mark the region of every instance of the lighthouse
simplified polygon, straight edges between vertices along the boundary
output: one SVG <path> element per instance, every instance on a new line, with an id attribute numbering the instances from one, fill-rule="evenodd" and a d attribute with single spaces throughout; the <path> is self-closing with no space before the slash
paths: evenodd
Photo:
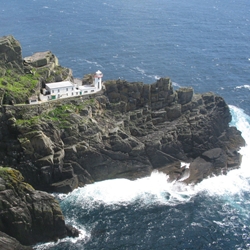
<path id="1" fill-rule="evenodd" d="M 101 90 L 102 83 L 102 79 L 103 75 L 101 71 L 99 70 L 95 73 L 94 80 L 94 85 L 96 89 L 97 90 Z"/>

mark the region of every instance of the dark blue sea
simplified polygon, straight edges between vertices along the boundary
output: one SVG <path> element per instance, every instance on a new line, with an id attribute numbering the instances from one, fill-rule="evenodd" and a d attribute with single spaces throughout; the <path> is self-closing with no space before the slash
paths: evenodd
<path id="1" fill-rule="evenodd" d="M 170 76 L 174 83 L 174 87 L 191 86 L 198 92 L 212 91 L 224 97 L 230 107 L 233 117 L 232 125 L 236 126 L 242 133 L 247 143 L 247 147 L 240 149 L 243 156 L 241 168 L 233 171 L 224 176 L 210 178 L 193 187 L 169 182 L 166 175 L 155 172 L 149 177 L 132 181 L 124 179 L 109 180 L 92 184 L 76 190 L 67 195 L 55 195 L 59 200 L 67 222 L 77 227 L 81 232 L 80 237 L 72 240 L 68 238 L 55 242 L 37 245 L 36 249 L 43 250 L 48 249 L 67 250 L 86 249 L 132 249 L 175 250 L 190 249 L 250 249 L 250 0 L 97 0 L 0 0 L 0 36 L 11 34 L 21 42 L 23 56 L 28 56 L 36 52 L 49 50 L 56 54 L 61 65 L 73 69 L 74 76 L 80 78 L 85 74 L 94 72 L 99 69 L 104 73 L 104 80 L 121 78 L 130 81 L 142 81 L 146 83 L 153 83 L 160 77 Z"/>

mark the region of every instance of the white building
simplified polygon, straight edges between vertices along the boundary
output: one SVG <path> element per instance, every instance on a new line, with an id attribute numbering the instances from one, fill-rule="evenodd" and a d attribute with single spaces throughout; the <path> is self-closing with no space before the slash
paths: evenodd
<path id="1" fill-rule="evenodd" d="M 51 100 L 73 96 L 74 96 L 76 92 L 75 91 L 75 87 L 73 83 L 69 81 L 63 81 L 65 82 L 61 82 L 47 83 L 46 86 L 46 93 L 43 94 L 49 93 L 48 94 L 48 99 Z"/>
<path id="2" fill-rule="evenodd" d="M 29 104 L 34 104 L 38 103 L 38 96 L 34 95 L 36 96 L 31 96 L 29 99 Z"/>
<path id="3" fill-rule="evenodd" d="M 45 89 L 43 90 L 43 94 L 40 99 L 43 100 L 53 100 L 63 98 L 72 97 L 82 95 L 94 94 L 102 89 L 102 79 L 103 75 L 101 71 L 98 70 L 95 74 L 94 77 L 93 84 L 89 85 L 79 85 L 75 84 L 70 81 L 68 81 L 49 83 L 45 84 Z"/>

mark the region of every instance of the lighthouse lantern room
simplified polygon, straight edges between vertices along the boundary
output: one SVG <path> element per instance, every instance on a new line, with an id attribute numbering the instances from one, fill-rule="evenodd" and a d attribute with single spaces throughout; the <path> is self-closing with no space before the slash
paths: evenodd
<path id="1" fill-rule="evenodd" d="M 100 90 L 102 85 L 102 81 L 103 73 L 99 70 L 95 73 L 94 79 L 95 89 L 96 87 L 99 91 Z"/>

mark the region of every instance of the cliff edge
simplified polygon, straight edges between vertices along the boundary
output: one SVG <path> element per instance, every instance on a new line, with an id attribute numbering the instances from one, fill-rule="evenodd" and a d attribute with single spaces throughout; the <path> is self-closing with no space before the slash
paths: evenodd
<path id="1" fill-rule="evenodd" d="M 57 58 L 50 52 L 40 52 L 20 62 L 19 56 L 13 61 L 9 55 L 15 52 L 20 55 L 19 43 L 12 36 L 0 40 L 0 55 L 5 54 L 1 63 L 0 94 L 1 100 L 0 125 L 0 164 L 13 169 L 0 169 L 2 173 L 14 174 L 14 187 L 10 188 L 7 180 L 0 175 L 1 217 L 0 230 L 18 239 L 21 243 L 27 244 L 66 236 L 64 219 L 57 202 L 45 192 L 33 190 L 28 184 L 24 184 L 22 179 L 16 170 L 20 171 L 27 182 L 35 188 L 43 191 L 68 193 L 77 188 L 96 181 L 114 178 L 125 178 L 134 179 L 150 175 L 153 170 L 161 171 L 169 175 L 171 180 L 181 181 L 191 185 L 213 175 L 225 174 L 230 170 L 240 166 L 241 156 L 237 150 L 246 144 L 239 131 L 234 127 L 230 127 L 231 116 L 229 108 L 222 97 L 212 93 L 195 94 L 193 89 L 189 87 L 174 90 L 171 79 L 164 77 L 151 84 L 144 84 L 140 82 L 128 82 L 124 80 L 111 80 L 104 82 L 104 89 L 96 94 L 55 100 L 28 105 L 23 103 L 28 94 L 39 91 L 45 82 L 72 79 L 72 71 L 59 66 Z M 12 49 L 1 49 L 10 44 L 12 40 Z M 12 100 L 20 105 L 7 105 Z M 21 96 L 23 88 L 30 90 Z M 183 166 L 182 162 L 190 163 L 190 167 Z M 21 88 L 7 88 L 11 84 Z"/>
<path id="2" fill-rule="evenodd" d="M 195 94 L 193 89 L 189 87 L 174 90 L 170 78 L 162 78 L 151 84 L 144 84 L 140 82 L 129 82 L 122 80 L 109 80 L 104 83 L 106 89 L 96 94 L 63 99 L 31 105 L 3 105 L 0 119 L 0 139 L 0 161 L 3 165 L 12 167 L 19 170 L 28 182 L 38 189 L 53 192 L 69 192 L 76 188 L 92 182 L 113 178 L 128 178 L 133 179 L 149 175 L 154 170 L 162 171 L 169 175 L 172 180 L 185 179 L 185 183 L 196 183 L 214 174 L 221 174 L 240 165 L 241 157 L 237 151 L 245 143 L 239 131 L 234 127 L 229 127 L 231 116 L 229 109 L 223 98 L 213 93 Z M 55 55 L 40 52 L 23 60 L 23 67 L 32 71 L 47 71 L 43 74 L 42 81 L 57 80 L 61 82 L 62 78 L 54 74 L 51 79 L 50 69 L 59 65 Z M 181 166 L 181 162 L 191 163 L 189 169 Z"/>
<path id="3" fill-rule="evenodd" d="M 105 82 L 106 90 L 98 94 L 48 102 L 34 105 L 4 106 L 1 118 L 1 142 L 0 159 L 4 165 L 13 167 L 21 171 L 27 181 L 32 184 L 35 188 L 52 192 L 69 192 L 76 188 L 92 182 L 113 178 L 128 178 L 133 179 L 146 176 L 155 170 L 162 171 L 169 175 L 173 181 L 185 178 L 185 183 L 196 183 L 207 177 L 224 173 L 239 166 L 241 161 L 241 156 L 238 152 L 239 148 L 245 143 L 239 131 L 234 127 L 230 127 L 231 115 L 228 107 L 223 98 L 212 93 L 194 94 L 193 88 L 181 88 L 175 91 L 169 78 L 161 78 L 155 84 L 131 83 L 119 80 Z M 181 167 L 181 162 L 191 163 L 189 168 Z"/>

